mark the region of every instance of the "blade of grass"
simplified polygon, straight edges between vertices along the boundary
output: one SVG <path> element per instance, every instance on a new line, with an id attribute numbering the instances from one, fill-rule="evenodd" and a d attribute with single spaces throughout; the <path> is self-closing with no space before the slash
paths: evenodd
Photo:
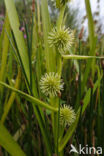
<path id="1" fill-rule="evenodd" d="M 90 2 L 89 0 L 85 0 L 86 12 L 87 12 L 88 22 L 89 37 L 90 50 L 89 54 L 90 56 L 93 55 L 91 56 L 95 55 L 96 41 L 94 26 L 93 18 L 91 9 Z M 92 60 L 88 60 L 86 67 L 86 70 L 85 71 L 83 80 L 82 85 L 82 93 L 83 95 L 84 88 L 86 84 L 88 77 L 88 75 L 90 71 L 91 67 L 92 67 L 92 72 L 94 76 L 94 72 L 95 68 L 94 70 L 94 64 L 95 60 L 91 61 Z M 93 68 L 92 65 L 92 63 L 93 64 Z"/>
<path id="2" fill-rule="evenodd" d="M 91 89 L 89 87 L 88 91 L 87 91 L 83 101 L 83 105 L 82 114 L 84 113 L 90 101 Z M 101 74 L 96 82 L 95 82 L 93 90 L 93 96 L 96 90 L 100 85 L 100 82 L 102 78 L 102 76 Z"/>
<path id="3" fill-rule="evenodd" d="M 2 43 L 4 36 L 5 23 L 6 19 L 5 19 L 4 23 L 0 37 L 0 51 L 2 51 Z M 0 61 L 2 57 L 2 53 L 0 53 Z"/>
<path id="4" fill-rule="evenodd" d="M 13 155 L 18 156 L 26 156 L 26 155 L 22 150 L 20 147 L 14 140 L 8 131 L 0 121 L 0 145 L 10 153 L 10 155 L 15 156 Z"/>
<path id="5" fill-rule="evenodd" d="M 8 15 L 11 27 L 13 31 L 15 38 L 18 48 L 19 52 L 24 68 L 25 71 L 29 81 L 30 83 L 30 78 L 29 63 L 27 51 L 27 47 L 26 47 L 22 32 L 19 30 L 20 26 L 19 20 L 18 17 L 16 10 L 15 5 L 13 0 L 4 0 Z"/>
<path id="6" fill-rule="evenodd" d="M 29 32 L 28 25 L 29 24 L 25 23 L 26 34 L 27 38 L 25 39 L 27 39 L 28 53 L 29 63 L 30 77 L 30 87 L 32 91 L 32 69 L 31 58 L 32 54 L 31 50 L 32 46 L 31 48 L 31 42 L 33 41 L 30 41 Z"/>
<path id="7" fill-rule="evenodd" d="M 58 110 L 58 108 L 55 108 L 47 104 L 32 96 L 30 96 L 30 95 L 23 92 L 19 90 L 17 90 L 17 89 L 10 86 L 5 83 L 4 83 L 0 81 L 0 84 L 5 87 L 17 93 L 21 96 L 23 96 L 26 100 L 31 102 L 37 105 L 50 110 L 53 111 L 57 112 Z"/>
<path id="8" fill-rule="evenodd" d="M 6 69 L 7 61 L 9 46 L 9 41 L 7 36 L 5 32 L 5 30 L 4 33 L 2 34 L 4 34 L 1 39 L 2 39 L 1 50 L 2 50 L 1 54 L 2 52 L 1 61 L 0 76 L 0 80 L 3 81 L 5 80 L 6 73 L 5 75 L 6 71 L 5 73 Z M 8 17 L 6 13 L 6 15 L 4 27 L 4 31 L 5 29 L 9 34 L 10 32 L 10 27 Z M 2 97 L 3 91 L 3 87 L 1 87 L 0 90 L 0 94 L 1 98 L 0 103 L 0 117 L 1 115 L 3 110 Z"/>
<path id="9" fill-rule="evenodd" d="M 90 56 L 76 55 L 63 55 L 61 56 L 65 59 L 73 59 L 80 60 L 93 59 L 103 59 L 104 57 L 104 56 L 98 56 L 100 57 L 94 56 Z"/>
<path id="10" fill-rule="evenodd" d="M 2 58 L 1 66 L 0 73 L 0 80 L 3 81 L 4 79 L 5 71 L 7 60 L 9 45 L 9 41 L 6 33 L 4 31 L 3 45 Z M 5 28 L 4 28 L 8 33 L 9 35 L 10 31 L 10 27 L 8 17 L 6 14 L 5 23 Z"/>
<path id="11" fill-rule="evenodd" d="M 4 123 L 10 109 L 15 99 L 16 93 L 14 92 L 12 92 L 10 97 L 7 103 L 4 108 L 4 112 L 1 118 L 1 123 Z M 19 68 L 18 74 L 16 79 L 15 88 L 18 89 L 19 89 L 21 78 L 21 72 Z"/>
<path id="12" fill-rule="evenodd" d="M 49 46 L 47 41 L 48 39 L 48 34 L 50 30 L 50 21 L 48 9 L 48 5 L 47 0 L 41 0 L 41 6 L 42 16 L 43 28 L 44 36 L 45 50 L 46 63 L 47 71 L 50 71 L 50 64 L 49 59 L 50 61 L 49 57 L 50 59 L 49 52 Z"/>
<path id="13" fill-rule="evenodd" d="M 43 29 L 44 38 L 45 50 L 45 54 L 46 66 L 47 72 L 54 71 L 55 71 L 55 67 L 56 63 L 55 61 L 56 61 L 55 57 L 56 57 L 55 51 L 54 49 L 49 47 L 48 42 L 48 36 L 51 29 L 50 16 L 49 18 L 48 4 L 47 0 L 41 0 L 41 9 L 42 15 Z"/>

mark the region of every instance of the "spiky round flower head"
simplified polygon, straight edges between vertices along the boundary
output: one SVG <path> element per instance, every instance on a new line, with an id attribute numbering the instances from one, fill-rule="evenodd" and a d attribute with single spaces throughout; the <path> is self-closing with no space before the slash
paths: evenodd
<path id="1" fill-rule="evenodd" d="M 64 104 L 60 109 L 60 124 L 65 127 L 68 126 L 69 126 L 75 121 L 76 115 L 74 111 L 71 106 L 68 106 Z"/>
<path id="2" fill-rule="evenodd" d="M 58 92 L 59 94 L 62 89 L 63 91 L 63 84 L 64 84 L 62 80 L 61 78 L 60 80 L 60 77 L 57 73 L 51 72 L 49 74 L 47 73 L 43 76 L 42 77 L 40 81 L 40 88 L 43 93 L 47 96 L 57 96 Z"/>
<path id="3" fill-rule="evenodd" d="M 63 27 L 58 30 L 57 28 L 53 28 L 52 32 L 49 33 L 48 41 L 50 46 L 50 47 L 55 46 L 61 54 L 65 54 L 68 50 L 69 51 L 70 48 L 74 42 L 74 31 L 73 31 L 68 28 Z"/>

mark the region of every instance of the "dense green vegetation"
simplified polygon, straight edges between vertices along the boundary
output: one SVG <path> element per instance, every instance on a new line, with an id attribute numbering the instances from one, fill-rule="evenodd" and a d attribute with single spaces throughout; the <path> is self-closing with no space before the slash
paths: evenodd
<path id="1" fill-rule="evenodd" d="M 72 144 L 78 149 L 80 143 L 83 146 L 89 145 L 91 147 L 102 147 L 104 154 L 104 140 L 103 138 L 104 126 L 103 122 L 104 118 L 104 58 L 103 54 L 104 50 L 103 42 L 103 36 L 100 30 L 95 31 L 95 28 L 99 28 L 94 21 L 89 0 L 85 0 L 86 12 L 88 20 L 88 38 L 84 41 L 84 28 L 79 31 L 82 26 L 76 22 L 77 10 L 73 11 L 69 9 L 67 0 L 55 0 L 52 2 L 46 0 L 24 1 L 5 0 L 1 2 L 0 7 L 3 8 L 0 14 L 2 14 L 2 19 L 0 19 L 3 23 L 0 35 L 0 156 L 6 156 L 10 155 L 15 156 L 56 156 L 79 155 L 75 153 L 68 154 Z M 92 155 L 94 155 L 94 151 L 92 151 Z M 5 6 L 5 12 L 4 9 L 4 4 Z"/>

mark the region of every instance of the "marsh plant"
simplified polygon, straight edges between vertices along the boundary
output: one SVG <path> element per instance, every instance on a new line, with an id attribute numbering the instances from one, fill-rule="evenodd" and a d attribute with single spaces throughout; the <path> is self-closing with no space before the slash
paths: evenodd
<path id="1" fill-rule="evenodd" d="M 33 0 L 31 3 L 31 14 L 30 19 L 21 18 L 25 20 L 20 24 L 14 0 L 4 0 L 5 8 L 6 8 L 4 25 L 0 37 L 0 147 L 0 156 L 6 156 L 10 155 L 15 156 L 65 156 L 69 155 L 70 147 L 72 143 L 75 147 L 79 147 L 79 143 L 84 146 L 88 145 L 93 147 L 100 146 L 104 149 L 104 140 L 102 137 L 104 129 L 103 118 L 104 120 L 104 98 L 103 94 L 104 90 L 104 73 L 103 40 L 99 42 L 98 38 L 95 33 L 93 19 L 89 0 L 85 0 L 86 11 L 88 22 L 89 35 L 87 41 L 83 43 L 83 28 L 78 36 L 75 30 L 71 30 L 70 27 L 66 27 L 67 16 L 66 7 L 71 0 L 52 0 L 53 6 L 57 9 L 58 17 L 54 24 L 53 21 L 52 23 L 47 0 Z M 24 0 L 24 8 L 27 7 Z M 99 54 L 95 55 L 98 50 Z"/>

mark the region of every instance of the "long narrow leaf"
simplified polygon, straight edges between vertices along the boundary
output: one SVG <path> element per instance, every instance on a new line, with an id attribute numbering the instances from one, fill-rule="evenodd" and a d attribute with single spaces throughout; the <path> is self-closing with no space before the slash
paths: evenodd
<path id="1" fill-rule="evenodd" d="M 34 97 L 30 96 L 30 95 L 25 93 L 10 86 L 5 83 L 4 83 L 0 81 L 0 84 L 5 87 L 8 88 L 13 91 L 17 93 L 21 96 L 23 96 L 26 100 L 31 102 L 39 106 L 43 107 L 52 111 L 53 111 L 57 112 L 58 110 L 58 108 L 55 108 L 45 103 Z"/>
<path id="2" fill-rule="evenodd" d="M 4 125 L 0 123 L 0 145 L 4 148 L 13 156 L 27 156 L 25 154 L 20 147 L 13 139 L 9 132 L 8 131 L 4 126 Z"/>
<path id="3" fill-rule="evenodd" d="M 96 57 L 98 56 L 90 56 L 76 55 L 63 55 L 61 56 L 65 59 L 75 59 L 79 60 L 90 59 L 104 59 L 104 56 Z"/>
<path id="4" fill-rule="evenodd" d="M 4 0 L 5 2 L 6 7 L 10 23 L 12 29 L 14 34 L 15 38 L 18 48 L 19 52 L 24 68 L 29 81 L 30 83 L 30 78 L 29 63 L 27 51 L 27 47 L 26 47 L 22 32 L 20 30 L 20 25 L 18 17 L 16 10 L 15 5 L 13 0 Z"/>
<path id="5" fill-rule="evenodd" d="M 50 47 L 49 48 L 48 39 L 49 33 L 51 30 L 51 26 L 49 14 L 48 8 L 48 4 L 47 0 L 41 0 L 41 7 L 42 15 L 43 29 L 44 38 L 45 50 L 46 67 L 48 72 L 53 71 L 55 71 L 56 64 L 55 60 L 56 61 L 55 59 L 56 55 L 55 53 L 55 49 L 54 49 Z"/>
<path id="6" fill-rule="evenodd" d="M 2 43 L 3 41 L 2 47 L 3 45 L 2 50 L 3 48 L 2 53 L 2 58 L 1 65 L 0 76 L 0 80 L 3 81 L 4 79 L 5 71 L 7 60 L 9 46 L 9 42 L 6 32 L 4 32 L 4 37 Z M 4 29 L 9 33 L 10 33 L 10 27 L 9 22 L 7 14 L 5 20 L 5 25 Z"/>
<path id="7" fill-rule="evenodd" d="M 5 120 L 12 105 L 15 99 L 16 93 L 14 92 L 12 92 L 10 97 L 7 103 L 4 108 L 4 110 L 1 120 L 1 121 L 3 124 Z M 17 90 L 19 88 L 21 80 L 20 77 L 21 79 L 21 71 L 19 70 L 16 80 L 15 87 Z"/>
<path id="8" fill-rule="evenodd" d="M 92 13 L 91 8 L 90 1 L 89 0 L 85 0 L 86 11 L 88 19 L 88 23 L 89 37 L 90 50 L 89 53 L 90 56 L 93 55 L 91 56 L 95 55 L 96 41 L 97 39 L 95 35 L 94 25 Z M 94 66 L 95 60 L 92 61 L 90 60 L 87 61 L 86 69 L 84 74 L 84 78 L 82 84 L 82 93 L 83 95 L 84 88 L 88 78 L 88 75 L 90 71 L 91 67 L 92 67 L 92 72 L 94 76 L 94 70 L 95 72 Z M 93 63 L 93 68 L 92 65 Z"/>

